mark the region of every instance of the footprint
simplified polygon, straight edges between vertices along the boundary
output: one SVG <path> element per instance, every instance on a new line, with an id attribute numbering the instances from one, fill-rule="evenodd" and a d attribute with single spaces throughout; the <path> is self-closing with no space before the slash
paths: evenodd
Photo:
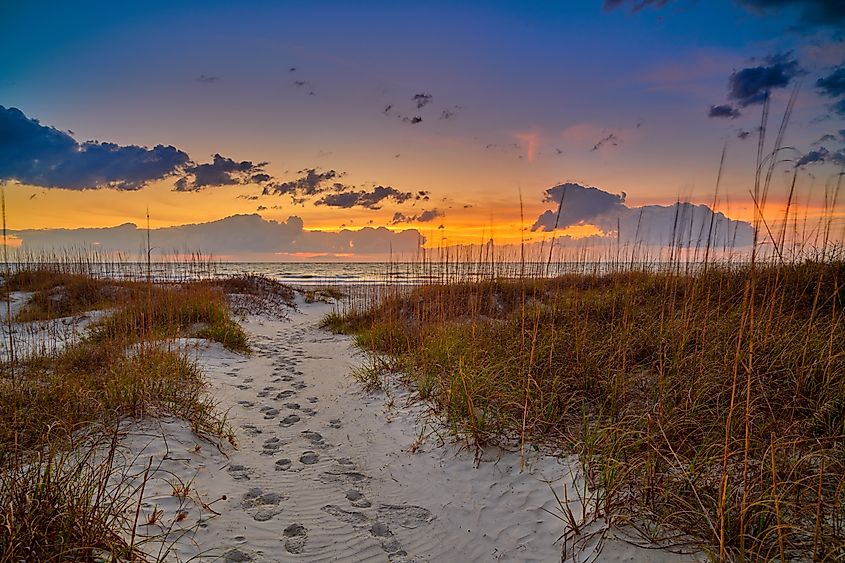
<path id="1" fill-rule="evenodd" d="M 383 504 L 378 507 L 378 511 L 380 518 L 399 526 L 406 528 L 412 529 L 424 524 L 428 524 L 436 518 L 430 511 L 422 507 L 413 505 L 387 505 Z"/>
<path id="2" fill-rule="evenodd" d="M 246 390 L 252 388 L 248 385 L 242 384 L 240 384 L 236 386 L 237 388 L 242 390 Z"/>
<path id="3" fill-rule="evenodd" d="M 253 557 L 247 553 L 244 552 L 238 549 L 233 549 L 224 554 L 224 563 L 242 563 L 252 561 Z"/>
<path id="4" fill-rule="evenodd" d="M 329 420 L 329 426 L 333 428 L 341 428 L 342 424 L 341 419 L 337 418 Z"/>
<path id="5" fill-rule="evenodd" d="M 303 407 L 300 411 L 310 416 L 313 416 L 317 414 L 317 411 L 314 409 L 306 407 Z"/>
<path id="6" fill-rule="evenodd" d="M 246 408 L 250 408 L 254 406 L 254 402 L 253 402 L 246 400 L 242 400 L 237 403 Z"/>
<path id="7" fill-rule="evenodd" d="M 354 511 L 347 511 L 334 505 L 326 505 L 321 509 L 325 512 L 346 523 L 356 526 L 360 526 L 366 523 L 368 519 L 366 515 L 360 512 Z"/>
<path id="8" fill-rule="evenodd" d="M 280 411 L 278 409 L 272 408 L 264 412 L 264 418 L 268 420 L 275 418 L 278 415 Z"/>
<path id="9" fill-rule="evenodd" d="M 297 403 L 285 403 L 285 407 L 292 410 L 298 410 L 300 409 L 300 405 Z"/>
<path id="10" fill-rule="evenodd" d="M 344 484 L 359 483 L 369 479 L 367 476 L 357 472 L 351 471 L 345 471 L 337 472 L 329 471 L 320 475 L 320 480 L 326 483 L 339 483 Z"/>
<path id="11" fill-rule="evenodd" d="M 277 400 L 284 400 L 289 398 L 295 395 L 296 393 L 295 391 L 291 390 L 285 390 L 278 393 L 275 398 Z"/>
<path id="12" fill-rule="evenodd" d="M 278 505 L 287 498 L 282 494 L 274 492 L 267 492 L 257 486 L 249 490 L 244 496 L 241 505 L 248 509 L 255 509 L 253 519 L 260 522 L 269 520 L 282 511 Z"/>
<path id="13" fill-rule="evenodd" d="M 243 425 L 242 427 L 248 435 L 253 436 L 263 433 L 263 431 L 255 426 L 253 425 Z"/>
<path id="14" fill-rule="evenodd" d="M 305 388 L 309 386 L 302 381 L 298 381 L 291 384 L 291 386 L 295 389 L 300 390 Z"/>
<path id="15" fill-rule="evenodd" d="M 367 508 L 371 507 L 371 503 L 367 500 L 361 492 L 353 489 L 346 492 L 346 498 L 350 501 L 351 505 L 357 508 Z"/>
<path id="16" fill-rule="evenodd" d="M 263 443 L 262 448 L 263 449 L 262 454 L 267 455 L 272 455 L 278 452 L 282 448 L 282 444 L 279 438 L 275 437 L 267 440 Z"/>
<path id="17" fill-rule="evenodd" d="M 307 540 L 307 529 L 302 524 L 294 523 L 285 528 L 283 532 L 283 536 L 285 539 L 285 548 L 289 553 L 296 554 L 301 553 Z"/>
<path id="18" fill-rule="evenodd" d="M 292 461 L 286 458 L 282 458 L 275 462 L 275 469 L 278 471 L 285 471 L 289 469 L 292 465 Z"/>
<path id="19" fill-rule="evenodd" d="M 280 426 L 288 427 L 301 420 L 300 417 L 294 414 L 290 414 L 280 421 Z"/>
<path id="20" fill-rule="evenodd" d="M 234 480 L 239 481 L 246 481 L 250 480 L 252 470 L 242 465 L 234 464 L 227 467 L 227 472 L 231 475 Z"/>
<path id="21" fill-rule="evenodd" d="M 317 403 L 319 400 L 319 398 L 317 397 L 308 397 L 307 400 L 311 403 Z"/>
<path id="22" fill-rule="evenodd" d="M 302 436 L 308 440 L 313 444 L 319 444 L 323 441 L 323 437 L 320 433 L 308 430 L 302 432 Z"/>
<path id="23" fill-rule="evenodd" d="M 319 461 L 319 455 L 315 452 L 311 451 L 307 451 L 302 454 L 300 458 L 300 462 L 307 465 L 313 465 Z"/>

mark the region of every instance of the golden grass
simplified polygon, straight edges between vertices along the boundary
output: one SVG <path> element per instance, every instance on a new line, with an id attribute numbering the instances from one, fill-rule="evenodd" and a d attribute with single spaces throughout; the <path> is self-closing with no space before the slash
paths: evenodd
<path id="1" fill-rule="evenodd" d="M 835 560 L 845 556 L 845 351 L 845 262 L 833 259 L 792 264 L 710 266 L 693 274 L 625 272 L 611 274 L 424 286 L 325 318 L 326 327 L 355 334 L 358 344 L 404 368 L 422 396 L 433 401 L 456 432 L 472 434 L 478 442 L 517 440 L 521 443 L 542 443 L 578 454 L 599 497 L 594 515 L 618 522 L 648 523 L 651 535 L 680 535 L 700 548 L 733 560 L 768 560 L 781 556 Z"/>

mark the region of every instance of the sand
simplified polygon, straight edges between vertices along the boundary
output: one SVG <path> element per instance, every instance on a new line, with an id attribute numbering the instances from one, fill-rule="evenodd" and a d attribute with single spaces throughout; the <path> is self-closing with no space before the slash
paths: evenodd
<path id="1" fill-rule="evenodd" d="M 182 419 L 165 419 L 125 423 L 121 459 L 139 491 L 144 481 L 143 499 L 136 535 L 146 552 L 167 561 L 209 560 L 224 561 L 561 561 L 563 524 L 556 516 L 561 509 L 550 487 L 575 499 L 574 490 L 583 487 L 576 460 L 531 452 L 522 471 L 520 455 L 490 447 L 476 464 L 476 453 L 445 433 L 425 403 L 413 400 L 412 392 L 395 382 L 380 392 L 364 392 L 349 372 L 366 361 L 348 337 L 327 333 L 316 326 L 330 305 L 300 303 L 287 321 L 252 318 L 243 321 L 255 353 L 247 358 L 215 344 L 200 340 L 181 341 L 196 358 L 210 383 L 210 392 L 227 414 L 237 436 L 237 446 L 198 437 Z M 643 549 L 611 536 L 600 546 L 594 541 L 571 558 L 577 561 L 685 561 L 693 558 L 661 550 Z M 580 504 L 572 503 L 573 510 L 580 515 Z"/>

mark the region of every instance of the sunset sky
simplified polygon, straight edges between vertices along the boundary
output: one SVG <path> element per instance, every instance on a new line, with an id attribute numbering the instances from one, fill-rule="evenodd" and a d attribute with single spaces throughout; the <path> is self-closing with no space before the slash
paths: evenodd
<path id="1" fill-rule="evenodd" d="M 554 229 L 537 218 L 557 206 L 550 188 L 567 182 L 624 197 L 611 205 L 671 205 L 678 199 L 711 205 L 723 145 L 728 144 L 718 210 L 735 219 L 749 219 L 759 123 L 765 97 L 770 97 L 769 148 L 794 87 L 800 87 L 772 188 L 772 206 L 783 200 L 796 165 L 803 200 L 819 201 L 845 162 L 845 6 L 841 1 L 762 0 L 510 2 L 203 2 L 15 2 L 4 6 L 0 25 L 0 180 L 6 180 L 8 226 L 14 230 L 109 227 L 129 222 L 144 226 L 148 207 L 152 227 L 168 227 L 254 213 L 280 223 L 299 216 L 305 231 L 355 230 L 367 226 L 417 230 L 430 242 L 518 241 L 522 222 L 535 240 Z M 609 229 L 588 214 L 573 218 L 562 232 L 575 235 Z"/>

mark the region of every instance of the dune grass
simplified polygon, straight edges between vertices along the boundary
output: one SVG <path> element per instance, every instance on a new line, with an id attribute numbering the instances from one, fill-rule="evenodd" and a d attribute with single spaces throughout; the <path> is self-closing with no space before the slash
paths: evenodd
<path id="1" fill-rule="evenodd" d="M 55 319 L 105 308 L 109 312 L 90 324 L 87 334 L 62 346 L 43 347 L 45 351 L 26 355 L 9 354 L 0 364 L 0 444 L 0 561 L 146 560 L 134 541 L 132 513 L 141 497 L 114 462 L 119 425 L 124 419 L 166 415 L 184 418 L 198 434 L 235 440 L 225 416 L 207 393 L 204 377 L 176 338 L 193 337 L 216 341 L 237 352 L 250 353 L 246 335 L 233 317 L 225 290 L 234 288 L 255 296 L 260 280 L 245 279 L 232 282 L 209 280 L 158 283 L 142 280 L 113 280 L 48 265 L 33 269 L 21 269 L 8 275 L 5 290 L 33 292 L 28 303 L 22 308 L 15 322 Z"/>
<path id="2" fill-rule="evenodd" d="M 492 441 L 543 444 L 579 455 L 594 490 L 599 491 L 593 517 L 640 526 L 652 539 L 673 535 L 728 560 L 762 560 L 800 558 L 835 561 L 845 556 L 845 316 L 845 262 L 837 258 L 791 264 L 713 266 L 688 274 L 627 271 L 610 274 L 428 285 L 328 316 L 323 322 L 328 328 L 354 334 L 360 347 L 389 358 L 393 368 L 403 368 L 423 398 L 431 400 L 456 432 L 472 435 L 480 445 Z"/>

